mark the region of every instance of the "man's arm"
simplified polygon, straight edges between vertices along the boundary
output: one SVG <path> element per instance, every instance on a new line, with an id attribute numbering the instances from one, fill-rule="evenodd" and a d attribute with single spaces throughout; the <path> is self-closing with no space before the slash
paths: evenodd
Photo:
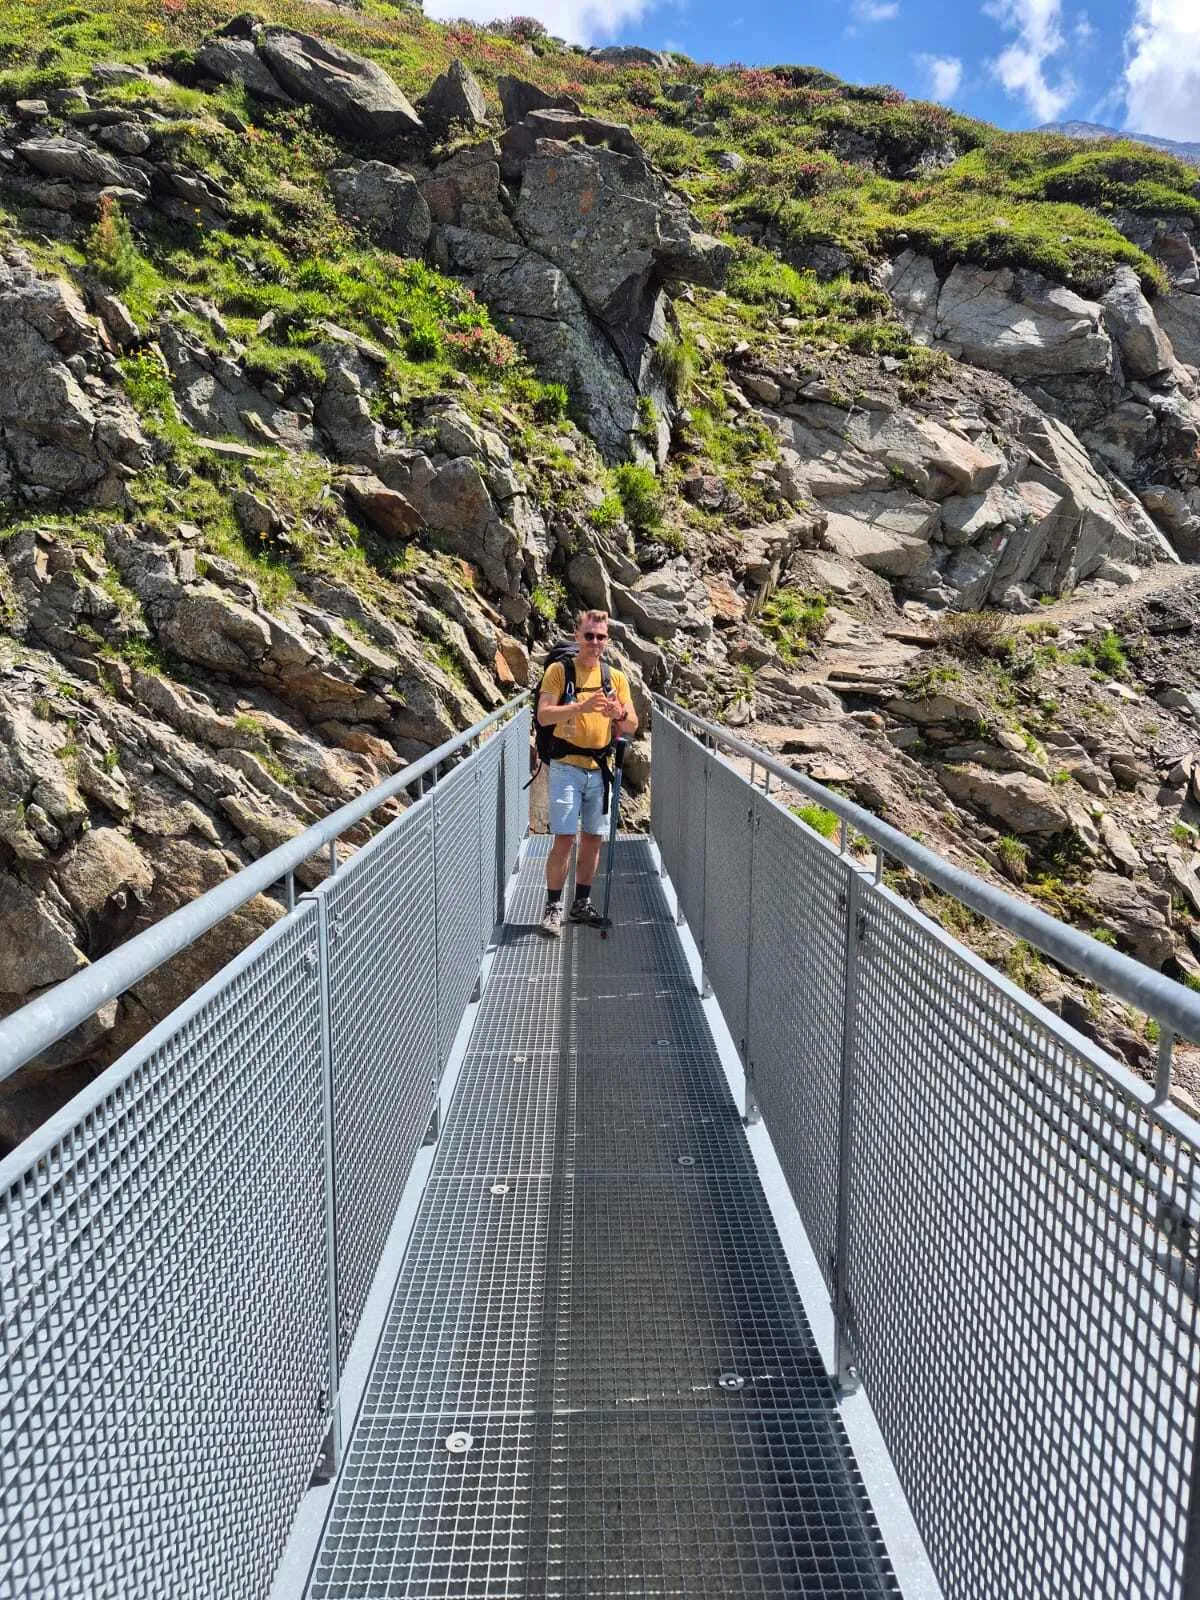
<path id="1" fill-rule="evenodd" d="M 620 717 L 613 720 L 613 738 L 630 738 L 636 733 L 639 723 L 626 682 L 623 694 L 613 695 L 620 703 Z"/>

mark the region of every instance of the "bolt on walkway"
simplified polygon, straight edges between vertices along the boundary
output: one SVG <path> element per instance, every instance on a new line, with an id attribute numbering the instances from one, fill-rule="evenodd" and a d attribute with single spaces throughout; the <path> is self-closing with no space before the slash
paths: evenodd
<path id="1" fill-rule="evenodd" d="M 545 840 L 533 840 L 519 877 L 396 1288 L 310 1581 L 311 1599 L 629 1596 L 875 1596 L 898 1592 L 836 1409 L 835 1393 L 808 1328 L 648 842 L 627 838 L 618 844 L 612 935 L 569 927 L 560 942 L 539 934 Z"/>

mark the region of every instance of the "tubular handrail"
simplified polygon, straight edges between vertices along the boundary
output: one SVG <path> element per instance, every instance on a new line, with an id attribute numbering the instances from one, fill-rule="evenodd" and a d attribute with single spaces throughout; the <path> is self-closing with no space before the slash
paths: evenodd
<path id="1" fill-rule="evenodd" d="M 1104 988 L 1156 1020 L 1163 1029 L 1160 1047 L 1168 1069 L 1171 1034 L 1200 1044 L 1200 995 L 947 861 L 852 802 L 793 769 L 724 728 L 701 717 L 661 695 L 652 696 L 654 708 L 686 730 L 749 761 L 815 801 L 870 840 L 886 856 L 900 862 L 948 894 L 1041 951 L 1066 968 Z"/>
<path id="2" fill-rule="evenodd" d="M 342 834 L 518 710 L 529 697 L 524 691 L 472 726 L 280 846 L 66 980 L 54 986 L 0 1022 L 0 1082 L 47 1049 L 107 1004 L 186 948 L 252 898 L 284 880 L 325 846 L 335 844 Z"/>

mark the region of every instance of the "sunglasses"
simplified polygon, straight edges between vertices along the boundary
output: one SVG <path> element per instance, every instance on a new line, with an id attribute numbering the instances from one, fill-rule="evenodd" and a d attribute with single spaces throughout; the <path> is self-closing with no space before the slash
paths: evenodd
<path id="1" fill-rule="evenodd" d="M 582 635 L 583 639 L 588 642 L 605 642 L 608 637 L 607 633 L 585 631 Z"/>

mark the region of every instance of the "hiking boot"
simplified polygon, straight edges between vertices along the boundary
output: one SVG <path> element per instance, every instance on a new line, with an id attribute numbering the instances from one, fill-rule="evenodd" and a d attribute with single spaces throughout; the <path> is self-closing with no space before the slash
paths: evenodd
<path id="1" fill-rule="evenodd" d="M 572 905 L 569 914 L 569 922 L 576 923 L 595 928 L 601 928 L 607 925 L 604 918 L 596 911 L 590 899 L 580 901 L 576 900 Z"/>
<path id="2" fill-rule="evenodd" d="M 541 931 L 546 934 L 553 937 L 561 937 L 563 914 L 561 902 L 553 902 L 546 905 L 540 925 Z"/>

